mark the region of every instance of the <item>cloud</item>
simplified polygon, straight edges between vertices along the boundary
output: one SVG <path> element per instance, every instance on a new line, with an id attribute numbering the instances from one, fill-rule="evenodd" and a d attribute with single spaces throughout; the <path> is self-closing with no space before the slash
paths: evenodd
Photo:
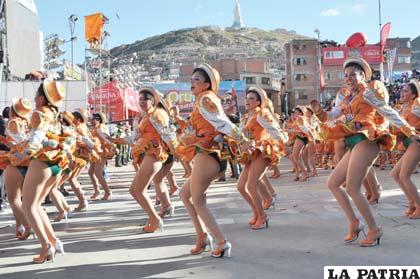
<path id="1" fill-rule="evenodd" d="M 352 6 L 352 10 L 357 13 L 362 14 L 366 11 L 367 5 L 368 4 L 360 3 L 358 4 L 356 4 Z"/>
<path id="2" fill-rule="evenodd" d="M 203 5 L 198 5 L 195 7 L 195 11 L 196 11 L 200 10 L 204 8 Z"/>
<path id="3" fill-rule="evenodd" d="M 338 9 L 335 9 L 332 8 L 325 10 L 321 12 L 321 16 L 338 16 L 340 13 Z"/>
<path id="4" fill-rule="evenodd" d="M 217 12 L 217 16 L 221 17 L 225 15 L 224 14 L 222 11 L 218 11 L 220 12 Z"/>

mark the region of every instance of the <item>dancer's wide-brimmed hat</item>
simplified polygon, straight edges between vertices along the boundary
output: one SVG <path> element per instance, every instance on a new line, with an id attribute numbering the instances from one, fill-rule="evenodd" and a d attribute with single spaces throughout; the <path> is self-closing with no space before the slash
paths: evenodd
<path id="1" fill-rule="evenodd" d="M 247 89 L 248 93 L 250 91 L 256 92 L 260 97 L 261 101 L 261 103 L 260 107 L 263 108 L 267 107 L 268 103 L 268 99 L 267 94 L 265 90 L 261 88 L 253 86 L 252 86 Z"/>
<path id="2" fill-rule="evenodd" d="M 343 69 L 345 69 L 349 64 L 354 63 L 358 65 L 363 68 L 365 74 L 366 80 L 371 80 L 372 76 L 372 70 L 370 66 L 363 58 L 357 57 L 350 57 L 345 61 L 343 65 Z"/>
<path id="3" fill-rule="evenodd" d="M 21 98 L 17 99 L 15 97 L 12 101 L 12 108 L 13 110 L 19 117 L 26 118 L 28 117 L 31 111 L 31 104 L 29 100 L 25 98 Z"/>
<path id="4" fill-rule="evenodd" d="M 154 101 L 155 101 L 155 105 L 160 102 L 161 97 L 163 94 L 158 91 L 158 90 L 151 86 L 145 86 L 140 88 L 139 93 L 146 92 L 147 92 L 153 95 Z"/>
<path id="5" fill-rule="evenodd" d="M 45 94 L 46 97 L 50 104 L 56 107 L 60 107 L 62 104 L 64 100 L 65 96 L 65 89 L 62 83 L 52 80 L 47 79 L 43 81 L 43 87 Z"/>
<path id="6" fill-rule="evenodd" d="M 220 79 L 220 75 L 218 71 L 210 65 L 206 63 L 204 63 L 199 65 L 193 70 L 199 69 L 204 70 L 202 71 L 206 72 L 209 77 L 211 84 L 211 91 L 212 91 L 217 94 L 219 89 Z"/>

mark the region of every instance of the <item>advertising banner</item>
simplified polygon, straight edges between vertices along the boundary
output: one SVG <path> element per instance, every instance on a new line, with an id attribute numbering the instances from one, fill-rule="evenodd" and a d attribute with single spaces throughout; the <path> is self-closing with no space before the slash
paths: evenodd
<path id="1" fill-rule="evenodd" d="M 174 83 L 170 84 L 164 83 L 157 83 L 152 85 L 161 92 L 170 100 L 172 104 L 178 106 L 181 114 L 185 115 L 191 113 L 192 111 L 195 98 L 191 91 L 191 83 Z M 245 110 L 244 103 L 246 86 L 245 81 L 236 80 L 234 81 L 223 81 L 220 83 L 218 95 L 222 100 L 222 104 L 225 109 L 229 109 L 243 111 Z M 231 108 L 226 107 L 231 105 Z"/>
<path id="2" fill-rule="evenodd" d="M 381 62 L 380 49 L 378 45 L 365 45 L 367 46 L 357 48 L 343 47 L 330 47 L 322 48 L 323 65 L 342 65 L 348 57 L 361 57 L 366 60 L 370 64 L 378 64 Z"/>

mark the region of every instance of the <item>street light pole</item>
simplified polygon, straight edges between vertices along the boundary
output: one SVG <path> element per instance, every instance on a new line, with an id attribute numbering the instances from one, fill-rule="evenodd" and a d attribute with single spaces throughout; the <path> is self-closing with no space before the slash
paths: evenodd
<path id="1" fill-rule="evenodd" d="M 381 58 L 380 65 L 380 80 L 383 81 L 384 81 L 384 74 L 383 61 L 382 44 L 382 30 L 381 13 L 381 0 L 378 0 L 378 4 L 379 22 L 379 42 L 380 60 Z"/>
<path id="2" fill-rule="evenodd" d="M 319 102 L 320 100 L 320 88 L 321 84 L 320 75 L 320 38 L 320 31 L 317 27 L 314 31 L 317 35 L 317 73 L 317 83 L 316 94 L 316 98 Z"/>
<path id="3" fill-rule="evenodd" d="M 75 63 L 74 65 L 75 53 L 75 49 L 74 45 L 76 40 L 78 39 L 74 35 L 76 20 L 77 22 L 78 18 L 76 15 L 72 14 L 69 18 L 70 29 L 71 33 L 71 40 L 70 38 L 71 44 L 71 52 L 72 70 L 72 75 L 74 75 L 74 69 Z"/>

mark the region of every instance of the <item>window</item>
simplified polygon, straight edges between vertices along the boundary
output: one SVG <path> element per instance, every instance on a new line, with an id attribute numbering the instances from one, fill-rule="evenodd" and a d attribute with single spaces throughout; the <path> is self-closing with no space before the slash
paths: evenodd
<path id="1" fill-rule="evenodd" d="M 306 65 L 307 63 L 306 59 L 302 57 L 298 57 L 300 58 L 294 58 L 293 60 L 293 64 L 296 65 Z"/>
<path id="2" fill-rule="evenodd" d="M 298 100 L 304 100 L 308 99 L 308 96 L 304 94 L 305 92 L 305 90 L 294 90 L 295 99 Z"/>
<path id="3" fill-rule="evenodd" d="M 254 77 L 244 77 L 243 80 L 244 80 L 246 84 L 256 84 L 256 78 Z"/>
<path id="4" fill-rule="evenodd" d="M 295 50 L 301 50 L 306 49 L 306 45 L 304 44 L 294 44 L 293 47 Z"/>
<path id="5" fill-rule="evenodd" d="M 344 57 L 344 51 L 340 51 L 342 50 L 338 51 L 325 51 L 324 54 L 324 59 L 343 59 Z"/>
<path id="6" fill-rule="evenodd" d="M 344 72 L 343 71 L 339 71 L 338 74 L 338 79 L 340 80 L 344 80 Z"/>
<path id="7" fill-rule="evenodd" d="M 398 41 L 398 48 L 410 48 L 411 46 L 410 41 Z"/>
<path id="8" fill-rule="evenodd" d="M 266 85 L 270 85 L 270 78 L 264 77 L 261 78 L 261 83 Z"/>
<path id="9" fill-rule="evenodd" d="M 398 58 L 397 63 L 400 64 L 409 64 L 411 60 L 410 58 L 412 57 L 409 56 L 398 56 Z"/>
<path id="10" fill-rule="evenodd" d="M 295 80 L 298 81 L 306 81 L 308 77 L 307 76 L 306 74 L 295 74 L 294 77 Z"/>
<path id="11" fill-rule="evenodd" d="M 332 80 L 332 72 L 328 71 L 326 71 L 324 75 L 326 81 L 327 80 Z"/>

